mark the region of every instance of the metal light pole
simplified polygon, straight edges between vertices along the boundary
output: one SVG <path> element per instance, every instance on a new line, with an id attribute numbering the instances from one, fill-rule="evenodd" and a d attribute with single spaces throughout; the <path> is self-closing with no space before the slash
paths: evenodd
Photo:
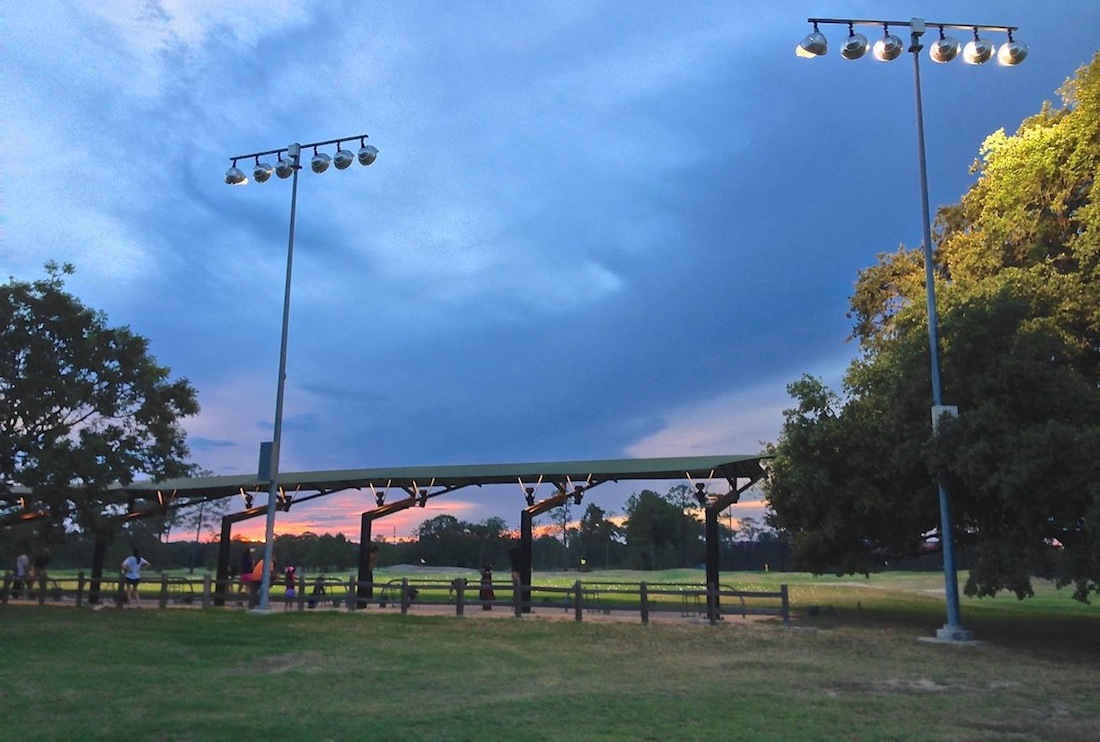
<path id="1" fill-rule="evenodd" d="M 328 155 L 318 153 L 318 147 L 334 144 L 338 145 L 334 161 L 337 168 L 343 170 L 356 158 L 341 147 L 342 142 L 358 139 L 362 145 L 357 156 L 361 164 L 368 165 L 375 161 L 378 149 L 365 144 L 366 134 L 342 139 L 329 140 L 302 145 L 295 143 L 285 148 L 230 157 L 233 163 L 225 175 L 225 183 L 232 185 L 244 185 L 248 180 L 236 166 L 237 160 L 255 158 L 254 178 L 261 183 L 269 179 L 272 172 L 281 178 L 292 177 L 292 187 L 278 377 L 272 442 L 261 445 L 259 478 L 269 482 L 262 575 L 258 603 L 254 612 L 265 613 L 269 612 L 269 596 L 271 580 L 275 518 L 280 491 L 278 479 L 283 418 L 290 311 L 293 256 L 296 226 L 296 205 L 301 148 L 313 147 L 315 153 L 310 165 L 315 173 L 323 173 L 330 162 Z M 260 162 L 260 156 L 275 155 L 279 158 L 275 167 Z M 281 158 L 285 152 L 288 160 Z"/>
<path id="2" fill-rule="evenodd" d="M 919 31 L 915 23 L 911 27 L 911 44 L 908 51 L 912 54 L 915 86 L 915 109 L 917 133 L 919 173 L 921 195 L 923 251 L 929 339 L 932 404 L 931 410 L 933 433 L 937 434 L 940 415 L 951 412 L 957 413 L 957 408 L 944 408 L 942 397 L 941 368 L 939 354 L 938 315 L 936 306 L 933 255 L 927 173 L 919 58 L 922 47 L 920 37 L 924 27 L 922 22 Z M 961 624 L 957 569 L 954 552 L 954 529 L 949 497 L 942 472 L 937 472 L 936 477 L 941 523 L 941 545 L 943 554 L 947 624 L 936 632 L 939 638 L 960 641 L 970 640 L 972 636 Z"/>
<path id="3" fill-rule="evenodd" d="M 840 52 L 845 59 L 859 59 L 870 46 L 866 37 L 855 32 L 857 24 L 883 27 L 884 37 L 874 44 L 874 56 L 881 61 L 891 61 L 902 54 L 903 41 L 889 33 L 889 26 L 910 28 L 911 41 L 907 51 L 912 54 L 915 86 L 915 107 L 921 203 L 922 232 L 930 359 L 933 435 L 937 433 L 941 415 L 958 415 L 957 406 L 943 406 L 931 228 L 919 58 L 922 49 L 921 38 L 928 26 L 938 28 L 940 36 L 929 51 L 933 60 L 940 63 L 953 60 L 962 47 L 955 39 L 945 36 L 945 28 L 972 30 L 975 38 L 962 49 L 965 62 L 980 65 L 994 56 L 994 45 L 979 38 L 979 29 L 1006 32 L 1008 39 L 997 56 L 999 63 L 1009 66 L 1019 64 L 1027 56 L 1028 48 L 1011 37 L 1017 27 L 929 22 L 919 18 L 903 21 L 809 18 L 815 30 L 796 48 L 796 53 L 805 57 L 821 56 L 827 52 L 827 41 L 818 29 L 819 23 L 848 25 L 849 34 Z M 936 474 L 941 524 L 940 532 L 943 555 L 947 622 L 937 633 L 937 638 L 953 641 L 968 641 L 973 635 L 961 625 L 957 572 L 954 549 L 954 529 L 949 496 L 942 473 Z"/>

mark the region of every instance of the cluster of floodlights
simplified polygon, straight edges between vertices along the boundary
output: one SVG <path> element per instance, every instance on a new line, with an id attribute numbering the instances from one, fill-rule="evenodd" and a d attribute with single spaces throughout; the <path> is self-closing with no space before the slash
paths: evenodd
<path id="1" fill-rule="evenodd" d="M 929 46 L 929 58 L 938 63 L 946 63 L 953 60 L 961 53 L 965 62 L 976 65 L 985 63 L 995 56 L 1000 64 L 1010 66 L 1019 65 L 1028 55 L 1028 45 L 1013 39 L 1014 27 L 992 27 L 934 23 L 930 21 L 926 25 L 939 29 L 939 39 Z M 810 19 L 814 30 L 804 38 L 795 51 L 798 56 L 810 58 L 825 55 L 828 50 L 827 38 L 819 31 L 819 23 L 847 24 L 849 33 L 841 48 L 841 56 L 848 60 L 860 59 L 870 49 L 878 61 L 891 61 L 900 56 L 906 49 L 905 42 L 899 36 L 890 33 L 890 26 L 910 25 L 915 35 L 923 33 L 925 24 L 921 23 L 919 28 L 902 22 L 846 21 L 827 19 Z M 883 37 L 871 44 L 866 36 L 855 31 L 855 25 L 883 25 Z M 989 40 L 980 38 L 979 29 L 1005 32 L 1008 40 L 998 48 Z M 964 45 L 956 38 L 945 34 L 947 28 L 968 30 L 973 32 L 973 38 Z"/>
<path id="2" fill-rule="evenodd" d="M 231 158 L 232 164 L 225 174 L 225 183 L 232 185 L 243 185 L 248 183 L 249 179 L 242 170 L 237 167 L 238 159 L 255 158 L 252 176 L 255 181 L 261 183 L 266 182 L 273 174 L 282 179 L 288 178 L 294 173 L 300 154 L 301 145 L 292 145 L 287 148 Z M 310 162 L 311 169 L 318 174 L 325 172 L 331 164 L 340 170 L 346 169 L 357 159 L 361 165 L 368 166 L 374 162 L 378 154 L 378 149 L 366 143 L 366 135 L 354 138 L 359 139 L 360 147 L 357 154 L 343 148 L 344 142 L 352 140 L 337 140 L 304 146 L 313 148 L 313 155 Z M 327 144 L 336 144 L 337 150 L 332 157 L 318 149 Z M 261 156 L 275 154 L 278 159 L 274 165 L 260 160 Z M 288 155 L 287 159 L 282 158 L 284 153 Z"/>

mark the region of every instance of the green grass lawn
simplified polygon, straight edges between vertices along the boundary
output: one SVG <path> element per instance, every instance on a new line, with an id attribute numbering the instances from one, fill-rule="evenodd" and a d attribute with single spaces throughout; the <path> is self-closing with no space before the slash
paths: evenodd
<path id="1" fill-rule="evenodd" d="M 923 643 L 943 621 L 942 583 L 935 574 L 874 575 L 870 580 L 771 573 L 724 575 L 723 581 L 743 589 L 774 589 L 781 581 L 790 583 L 796 628 L 786 630 L 774 622 L 725 621 L 714 627 L 698 620 L 655 624 L 552 621 L 536 616 L 495 620 L 368 611 L 281 612 L 259 617 L 240 610 L 80 610 L 48 604 L 0 606 L 0 739 L 40 740 L 219 739 L 585 740 L 590 739 L 1033 739 L 1092 740 L 1100 729 L 1100 610 L 1074 603 L 1067 592 L 1039 584 L 1037 600 L 963 600 L 964 623 L 986 642 L 978 647 Z M 647 582 L 699 581 L 697 570 L 643 575 Z M 588 573 L 583 579 L 637 581 L 640 573 Z M 571 584 L 578 574 L 536 576 Z"/>

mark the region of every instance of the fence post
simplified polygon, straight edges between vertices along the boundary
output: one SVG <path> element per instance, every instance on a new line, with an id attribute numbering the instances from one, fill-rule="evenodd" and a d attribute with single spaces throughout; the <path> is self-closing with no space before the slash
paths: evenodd
<path id="1" fill-rule="evenodd" d="M 456 615 L 460 616 L 464 616 L 465 594 L 465 580 L 462 578 L 455 578 L 453 585 L 456 595 Z"/>
<path id="2" fill-rule="evenodd" d="M 582 593 L 582 582 L 578 579 L 574 585 L 574 601 L 575 621 L 579 622 L 582 621 L 583 608 Z"/>
<path id="3" fill-rule="evenodd" d="M 356 596 L 356 578 L 349 577 L 346 587 L 347 591 L 347 597 L 346 608 L 349 613 L 355 610 L 357 601 Z"/>
<path id="4" fill-rule="evenodd" d="M 75 598 L 76 607 L 82 607 L 83 601 L 83 592 L 85 579 L 83 571 L 79 571 L 77 579 L 77 590 Z"/>
<path id="5" fill-rule="evenodd" d="M 159 608 L 162 610 L 166 609 L 167 605 L 168 589 L 168 579 L 166 574 L 162 573 L 161 576 L 161 587 L 159 601 Z M 136 593 L 137 588 L 135 588 Z"/>
<path id="6" fill-rule="evenodd" d="M 408 577 L 402 579 L 401 610 L 402 615 L 407 615 L 410 603 L 409 594 L 409 586 Z"/>
<path id="7" fill-rule="evenodd" d="M 782 614 L 784 627 L 789 627 L 790 612 L 789 609 L 789 600 L 788 585 L 784 583 L 780 587 L 782 610 Z"/>
<path id="8" fill-rule="evenodd" d="M 297 609 L 299 611 L 304 611 L 305 599 L 306 581 L 304 575 L 299 575 L 298 580 L 296 599 Z"/>
<path id="9" fill-rule="evenodd" d="M 644 626 L 649 624 L 649 611 L 648 590 L 646 582 L 642 581 L 640 585 L 641 620 Z"/>
<path id="10" fill-rule="evenodd" d="M 204 573 L 203 581 L 201 607 L 205 610 L 210 607 L 211 599 L 212 577 L 211 573 L 208 571 Z"/>
<path id="11" fill-rule="evenodd" d="M 517 618 L 521 617 L 522 611 L 522 596 L 520 588 L 520 577 L 514 572 L 512 577 L 513 589 L 513 595 L 514 613 Z"/>

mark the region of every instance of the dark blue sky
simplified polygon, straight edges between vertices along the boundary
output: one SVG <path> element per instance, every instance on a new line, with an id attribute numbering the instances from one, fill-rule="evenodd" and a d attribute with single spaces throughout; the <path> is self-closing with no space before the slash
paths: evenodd
<path id="1" fill-rule="evenodd" d="M 371 168 L 301 174 L 282 470 L 756 452 L 779 431 L 787 384 L 806 371 L 835 382 L 851 355 L 845 311 L 856 271 L 901 244 L 920 244 L 912 60 L 845 62 L 837 52 L 844 28 L 823 27 L 833 46 L 827 57 L 805 61 L 792 54 L 813 16 L 881 18 L 883 3 L 433 2 L 115 2 L 103 4 L 46 1 L 6 10 L 2 268 L 19 279 L 39 278 L 46 259 L 70 260 L 78 268 L 68 287 L 85 302 L 151 339 L 154 355 L 198 388 L 203 412 L 187 424 L 195 461 L 220 475 L 255 471 L 258 444 L 272 433 L 290 191 L 285 180 L 232 188 L 221 182 L 231 155 L 367 132 L 382 154 Z M 1032 55 L 1020 68 L 922 63 L 932 208 L 960 198 L 983 138 L 1001 127 L 1011 132 L 1096 52 L 1100 5 L 1091 0 L 1046 4 L 1022 1 L 890 3 L 892 17 L 1017 26 Z M 496 514 L 514 520 L 519 491 L 436 498 L 434 507 L 475 521 Z M 600 505 L 617 510 L 629 489 L 609 493 Z"/>

